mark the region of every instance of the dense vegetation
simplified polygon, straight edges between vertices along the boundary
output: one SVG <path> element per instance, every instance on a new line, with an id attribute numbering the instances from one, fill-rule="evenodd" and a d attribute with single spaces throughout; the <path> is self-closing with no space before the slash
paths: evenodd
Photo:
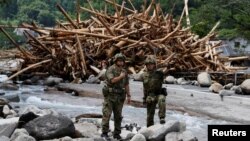
<path id="1" fill-rule="evenodd" d="M 250 39 L 250 0 L 189 0 L 189 12 L 193 31 L 201 36 L 205 36 L 217 21 L 221 21 L 221 25 L 217 30 L 219 34 L 219 38 L 229 39 L 236 37 L 242 37 Z M 72 18 L 75 18 L 76 14 L 75 10 L 76 0 L 0 0 L 0 25 L 17 25 L 23 22 L 29 22 L 33 21 L 43 26 L 54 26 L 57 20 L 65 20 L 63 15 L 59 12 L 57 8 L 55 7 L 56 3 L 60 3 L 64 8 L 68 12 Z M 184 4 L 184 0 L 157 0 L 155 1 L 160 2 L 164 13 L 171 13 L 177 18 L 181 14 Z M 91 0 L 91 2 L 95 8 L 100 10 L 105 8 L 105 4 L 104 0 Z M 145 3 L 149 4 L 150 0 L 131 0 L 134 4 L 137 9 L 141 9 Z M 0 46 L 8 46 L 9 42 L 5 39 L 4 35 L 0 32 Z M 12 35 L 16 40 L 21 42 L 23 39 L 13 34 L 13 29 L 7 29 Z M 87 0 L 79 0 L 82 6 L 89 7 Z M 82 12 L 82 18 L 87 18 L 90 14 L 86 12 Z M 113 13 L 114 9 L 110 6 L 107 6 L 108 10 Z M 121 4 L 123 0 L 115 0 L 120 2 Z M 130 7 L 129 2 L 127 2 L 128 7 Z"/>

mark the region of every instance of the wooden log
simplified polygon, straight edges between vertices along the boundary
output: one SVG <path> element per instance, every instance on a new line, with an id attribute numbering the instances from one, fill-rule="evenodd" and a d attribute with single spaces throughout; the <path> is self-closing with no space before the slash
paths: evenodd
<path id="1" fill-rule="evenodd" d="M 61 11 L 66 18 L 72 25 L 74 28 L 79 28 L 73 21 L 67 13 L 59 3 L 57 3 L 56 7 Z"/>
<path id="2" fill-rule="evenodd" d="M 48 48 L 38 40 L 28 32 L 26 31 L 24 32 L 30 36 L 28 37 L 31 37 L 35 42 L 39 44 L 42 48 L 50 53 L 51 53 L 51 50 Z"/>
<path id="3" fill-rule="evenodd" d="M 28 53 L 28 51 L 19 46 L 11 36 L 1 27 L 0 28 L 0 29 L 5 35 L 15 46 L 16 48 L 17 46 L 18 50 L 20 50 L 23 55 L 27 58 L 31 59 L 35 59 L 37 58 L 32 55 L 33 54 Z"/>
<path id="4" fill-rule="evenodd" d="M 47 59 L 49 60 L 45 60 L 31 65 L 23 69 L 12 75 L 6 80 L 5 81 L 11 80 L 13 78 L 26 71 L 32 68 L 34 68 L 40 66 L 42 64 L 47 63 L 52 61 L 52 59 Z"/>
<path id="5" fill-rule="evenodd" d="M 249 59 L 249 56 L 242 56 L 238 57 L 232 57 L 228 58 L 228 61 L 233 61 L 244 60 Z"/>
<path id="6" fill-rule="evenodd" d="M 86 74 L 87 68 L 85 58 L 85 56 L 82 49 L 80 41 L 77 34 L 76 35 L 77 45 L 80 56 L 80 57 L 81 62 L 80 63 L 82 67 L 82 71 L 85 76 Z"/>

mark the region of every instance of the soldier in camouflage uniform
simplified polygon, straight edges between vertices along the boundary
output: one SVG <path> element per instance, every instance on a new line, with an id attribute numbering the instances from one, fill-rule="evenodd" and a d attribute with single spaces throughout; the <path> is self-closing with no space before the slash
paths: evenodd
<path id="1" fill-rule="evenodd" d="M 128 77 L 125 68 L 124 70 L 125 60 L 125 56 L 124 56 L 120 53 L 115 55 L 114 60 L 114 65 L 110 66 L 107 70 L 105 76 L 106 74 L 106 84 L 103 88 L 103 92 L 104 98 L 103 108 L 102 113 L 103 111 L 102 126 L 102 133 L 101 137 L 108 138 L 109 126 L 109 121 L 112 113 L 113 111 L 114 117 L 114 125 L 115 123 L 114 138 L 117 139 L 121 139 L 120 135 L 121 131 L 122 111 L 123 105 L 127 95 L 127 99 L 128 103 L 130 102 L 130 98 L 129 85 Z"/>
<path id="2" fill-rule="evenodd" d="M 146 58 L 145 63 L 147 70 L 142 76 L 143 80 L 143 92 L 144 90 L 143 104 L 146 105 L 147 109 L 147 127 L 148 127 L 154 124 L 154 117 L 156 106 L 158 103 L 159 111 L 158 115 L 160 119 L 160 123 L 163 124 L 165 123 L 166 105 L 165 101 L 167 93 L 166 94 L 166 89 L 162 88 L 162 86 L 164 78 L 164 73 L 156 68 L 156 59 L 152 56 L 150 56 Z M 162 91 L 165 90 L 164 92 Z"/>

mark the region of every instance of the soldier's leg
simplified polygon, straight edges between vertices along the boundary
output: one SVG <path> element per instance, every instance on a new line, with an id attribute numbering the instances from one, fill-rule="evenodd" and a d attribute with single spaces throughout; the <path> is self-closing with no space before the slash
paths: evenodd
<path id="1" fill-rule="evenodd" d="M 160 119 L 165 119 L 166 111 L 166 97 L 163 95 L 159 95 L 157 99 L 159 108 L 159 111 L 158 115 Z"/>
<path id="2" fill-rule="evenodd" d="M 124 101 L 126 99 L 118 99 L 113 105 L 114 118 L 114 122 L 115 126 L 114 135 L 119 135 L 121 132 L 121 128 L 122 116 L 122 112 Z"/>
<path id="3" fill-rule="evenodd" d="M 103 108 L 102 111 L 103 115 L 102 120 L 102 132 L 104 133 L 108 133 L 109 131 L 109 122 L 112 112 L 112 105 L 111 101 L 107 98 L 104 98 Z"/>
<path id="4" fill-rule="evenodd" d="M 152 126 L 150 125 L 154 125 L 154 117 L 156 105 L 157 104 L 155 100 L 154 99 L 154 98 L 148 96 L 147 101 L 146 99 L 147 105 L 147 127 Z"/>

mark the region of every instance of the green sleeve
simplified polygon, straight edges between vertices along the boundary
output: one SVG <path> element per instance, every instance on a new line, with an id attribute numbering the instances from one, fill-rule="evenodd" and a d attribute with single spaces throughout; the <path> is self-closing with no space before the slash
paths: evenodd
<path id="1" fill-rule="evenodd" d="M 106 72 L 106 78 L 109 83 L 111 83 L 111 80 L 115 77 L 113 72 L 113 68 L 111 67 L 109 67 Z"/>

